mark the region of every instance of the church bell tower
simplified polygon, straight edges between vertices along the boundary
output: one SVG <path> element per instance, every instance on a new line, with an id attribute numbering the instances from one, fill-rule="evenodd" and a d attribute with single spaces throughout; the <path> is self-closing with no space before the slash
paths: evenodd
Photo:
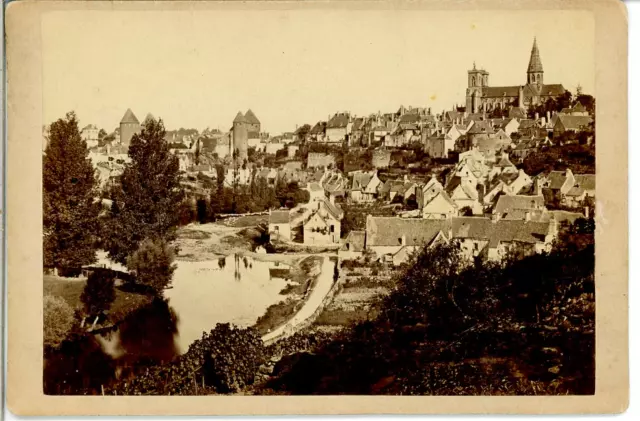
<path id="1" fill-rule="evenodd" d="M 532 85 L 536 85 L 539 87 L 544 84 L 543 79 L 543 69 L 538 48 L 536 38 L 534 38 L 533 47 L 532 47 L 530 59 L 527 71 L 527 83 Z"/>

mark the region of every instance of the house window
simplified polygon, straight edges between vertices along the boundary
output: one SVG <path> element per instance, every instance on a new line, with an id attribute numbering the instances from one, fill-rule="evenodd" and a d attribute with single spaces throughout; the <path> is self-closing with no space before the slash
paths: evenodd
<path id="1" fill-rule="evenodd" d="M 475 251 L 479 251 L 479 243 L 474 243 L 474 247 Z"/>
<path id="2" fill-rule="evenodd" d="M 334 225 L 331 225 L 330 228 L 330 232 L 333 233 L 334 231 Z"/>
<path id="3" fill-rule="evenodd" d="M 277 225 L 275 225 L 275 231 L 279 231 L 279 226 Z"/>

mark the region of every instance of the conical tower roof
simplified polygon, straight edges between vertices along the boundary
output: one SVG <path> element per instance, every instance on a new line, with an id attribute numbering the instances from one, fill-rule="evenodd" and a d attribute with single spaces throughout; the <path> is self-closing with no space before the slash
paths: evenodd
<path id="1" fill-rule="evenodd" d="M 245 116 L 244 117 L 247 122 L 251 124 L 260 124 L 260 122 L 258 118 L 256 116 L 250 108 L 245 114 Z"/>
<path id="2" fill-rule="evenodd" d="M 155 120 L 155 117 L 150 113 L 148 113 L 143 122 L 143 126 L 144 125 L 148 122 L 152 120 Z"/>
<path id="3" fill-rule="evenodd" d="M 532 47 L 530 59 L 527 71 L 530 73 L 535 72 L 543 72 L 543 69 L 541 61 L 537 44 L 536 38 L 534 38 L 533 47 Z"/>
<path id="4" fill-rule="evenodd" d="M 246 123 L 247 121 L 243 115 L 242 112 L 239 111 L 233 121 L 233 123 Z"/>
<path id="5" fill-rule="evenodd" d="M 134 114 L 130 108 L 128 108 L 123 117 L 121 120 L 121 123 L 134 123 L 139 124 L 139 121 Z"/>

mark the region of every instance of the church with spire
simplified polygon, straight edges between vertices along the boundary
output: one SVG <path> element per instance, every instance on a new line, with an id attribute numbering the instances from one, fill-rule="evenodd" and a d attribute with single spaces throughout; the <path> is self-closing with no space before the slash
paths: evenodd
<path id="1" fill-rule="evenodd" d="M 490 112 L 496 109 L 508 109 L 512 107 L 518 107 L 524 109 L 540 104 L 551 98 L 555 98 L 564 94 L 565 90 L 562 84 L 544 84 L 544 72 L 536 39 L 534 39 L 526 74 L 526 84 L 519 86 L 489 86 L 489 72 L 483 69 L 478 69 L 474 62 L 473 69 L 468 71 L 468 86 L 466 92 L 466 111 L 470 113 L 477 113 Z"/>

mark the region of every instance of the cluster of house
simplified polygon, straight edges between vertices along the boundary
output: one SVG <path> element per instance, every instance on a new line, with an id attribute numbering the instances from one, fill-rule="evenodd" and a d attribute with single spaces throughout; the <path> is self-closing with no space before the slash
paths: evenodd
<path id="1" fill-rule="evenodd" d="M 341 222 L 344 216 L 344 212 L 339 205 L 319 195 L 315 195 L 310 202 L 299 207 L 299 214 L 294 213 L 290 210 L 274 210 L 269 213 L 268 230 L 272 240 L 291 242 L 294 238 L 293 230 L 301 229 L 303 245 L 318 245 L 323 246 L 340 244 Z"/>
<path id="2" fill-rule="evenodd" d="M 556 212 L 548 209 L 547 205 L 570 207 L 582 212 L 588 198 L 595 199 L 595 174 L 573 174 L 570 169 L 529 176 L 510 161 L 506 153 L 495 160 L 489 160 L 476 149 L 459 154 L 459 160 L 444 179 L 439 180 L 435 175 L 425 181 L 412 181 L 405 177 L 399 180 L 381 180 L 377 171 L 354 171 L 345 175 L 334 169 L 325 169 L 318 178 L 308 180 L 307 186 L 311 195 L 310 213 L 298 221 L 298 226 L 303 225 L 303 244 L 340 244 L 339 254 L 342 259 L 360 258 L 367 250 L 376 258 L 398 264 L 406 260 L 418 247 L 456 240 L 464 256 L 500 260 L 510 252 L 537 253 L 549 250 L 557 235 L 558 223 L 568 218 L 575 218 L 579 213 Z M 407 203 L 413 201 L 418 208 L 395 217 L 376 217 L 368 215 L 365 231 L 351 231 L 344 240 L 340 240 L 340 221 L 344 214 L 334 199 L 340 196 L 353 203 L 364 203 L 376 201 Z M 290 211 L 273 211 L 270 216 L 269 231 L 283 239 L 292 240 L 292 230 L 296 225 Z"/>

